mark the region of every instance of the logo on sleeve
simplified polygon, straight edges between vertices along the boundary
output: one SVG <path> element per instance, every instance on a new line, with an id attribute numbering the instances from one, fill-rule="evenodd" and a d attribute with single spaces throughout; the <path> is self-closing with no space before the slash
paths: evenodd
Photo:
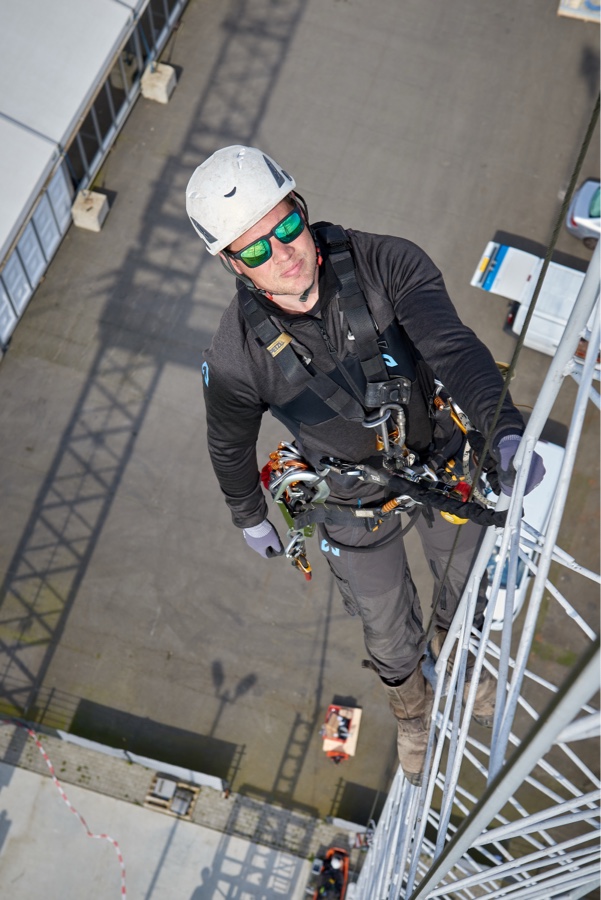
<path id="1" fill-rule="evenodd" d="M 207 363 L 203 362 L 201 369 L 205 385 L 208 386 L 209 382 L 209 368 Z"/>

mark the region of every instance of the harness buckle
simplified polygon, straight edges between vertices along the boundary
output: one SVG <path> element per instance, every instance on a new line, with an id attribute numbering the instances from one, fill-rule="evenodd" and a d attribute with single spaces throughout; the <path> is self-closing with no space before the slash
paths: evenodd
<path id="1" fill-rule="evenodd" d="M 386 381 L 370 383 L 367 384 L 365 394 L 365 405 L 369 408 L 377 408 L 390 403 L 405 405 L 409 403 L 411 395 L 411 381 L 403 375 L 395 379 Z"/>

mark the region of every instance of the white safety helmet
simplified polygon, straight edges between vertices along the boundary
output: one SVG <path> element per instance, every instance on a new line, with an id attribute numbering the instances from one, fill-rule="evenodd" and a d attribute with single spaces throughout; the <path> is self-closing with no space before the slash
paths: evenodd
<path id="1" fill-rule="evenodd" d="M 218 150 L 195 170 L 186 188 L 186 208 L 190 221 L 212 255 L 216 255 L 243 234 L 285 198 L 295 186 L 295 180 L 272 159 L 257 148 L 234 145 Z"/>
<path id="2" fill-rule="evenodd" d="M 335 855 L 331 858 L 331 867 L 334 869 L 338 869 L 342 867 L 342 861 L 340 857 Z"/>

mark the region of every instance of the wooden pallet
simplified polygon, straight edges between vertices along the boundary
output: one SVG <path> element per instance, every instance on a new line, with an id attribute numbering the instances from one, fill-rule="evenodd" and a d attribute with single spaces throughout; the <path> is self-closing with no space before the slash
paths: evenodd
<path id="1" fill-rule="evenodd" d="M 149 790 L 144 801 L 144 807 L 162 812 L 183 820 L 191 820 L 193 810 L 201 788 L 191 783 L 178 780 L 170 776 L 155 773 Z"/>

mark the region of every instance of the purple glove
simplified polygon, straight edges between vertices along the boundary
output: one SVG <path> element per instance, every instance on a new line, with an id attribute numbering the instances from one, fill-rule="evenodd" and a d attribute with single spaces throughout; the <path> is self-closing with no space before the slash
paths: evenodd
<path id="1" fill-rule="evenodd" d="M 250 548 L 265 558 L 269 558 L 282 555 L 284 550 L 277 532 L 273 525 L 266 519 L 260 524 L 249 528 L 243 529 L 243 534 L 246 542 Z"/>
<path id="2" fill-rule="evenodd" d="M 497 462 L 497 472 L 500 486 L 503 493 L 509 496 L 512 494 L 516 473 L 513 462 L 521 441 L 521 434 L 510 434 L 501 438 L 496 447 L 490 451 Z M 525 494 L 529 493 L 542 482 L 546 470 L 541 456 L 534 451 L 526 484 Z"/>

